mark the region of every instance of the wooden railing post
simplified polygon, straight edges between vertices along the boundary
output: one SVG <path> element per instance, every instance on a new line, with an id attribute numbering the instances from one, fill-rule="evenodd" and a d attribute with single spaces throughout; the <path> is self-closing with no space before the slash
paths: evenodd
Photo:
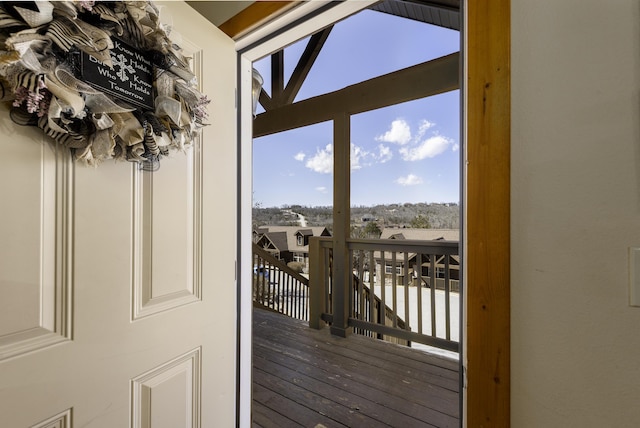
<path id="1" fill-rule="evenodd" d="M 316 329 L 321 329 L 324 324 L 321 318 L 322 313 L 326 311 L 325 304 L 326 283 L 324 276 L 326 263 L 324 250 L 320 244 L 320 239 L 317 237 L 311 237 L 309 240 L 309 327 Z"/>
<path id="2" fill-rule="evenodd" d="M 349 322 L 350 309 L 349 304 L 349 298 L 352 274 L 349 261 L 350 254 L 347 245 L 347 241 L 350 237 L 350 117 L 348 113 L 344 112 L 335 116 L 334 121 L 334 145 L 333 162 L 334 168 L 333 243 L 332 312 L 333 320 L 331 326 L 331 334 L 345 337 L 350 333 Z"/>

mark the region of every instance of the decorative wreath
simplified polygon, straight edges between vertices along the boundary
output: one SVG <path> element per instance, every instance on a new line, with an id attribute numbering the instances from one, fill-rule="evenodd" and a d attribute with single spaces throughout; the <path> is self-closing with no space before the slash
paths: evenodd
<path id="1" fill-rule="evenodd" d="M 93 166 L 107 159 L 122 159 L 140 163 L 145 169 L 157 169 L 161 157 L 190 145 L 208 117 L 206 106 L 210 101 L 196 89 L 197 82 L 181 49 L 169 39 L 170 27 L 160 23 L 158 8 L 151 1 L 66 1 L 0 2 L 0 98 L 11 102 L 10 118 L 18 124 L 39 127 L 58 144 L 71 149 L 75 159 Z"/>

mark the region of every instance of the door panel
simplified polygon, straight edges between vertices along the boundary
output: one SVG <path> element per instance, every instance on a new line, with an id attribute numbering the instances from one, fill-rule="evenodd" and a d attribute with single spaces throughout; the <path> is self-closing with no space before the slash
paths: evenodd
<path id="1" fill-rule="evenodd" d="M 0 361 L 12 357 L 68 340 L 71 329 L 70 320 L 67 314 L 71 284 L 68 275 L 68 262 L 71 257 L 71 246 L 67 235 L 71 225 L 71 211 L 68 202 L 72 192 L 70 185 L 72 170 L 68 155 L 44 145 L 41 133 L 32 128 L 17 128 L 8 117 L 7 107 L 3 104 L 0 108 L 0 128 L 4 136 L 0 149 L 0 200 L 3 206 L 0 227 L 0 333 Z M 31 144 L 23 144 L 26 139 Z"/>
<path id="2" fill-rule="evenodd" d="M 134 293 L 133 320 L 182 305 L 200 300 L 201 294 L 202 262 L 202 241 L 199 237 L 202 231 L 202 138 L 198 138 L 189 156 L 176 156 L 163 160 L 160 169 L 154 172 L 138 172 L 134 174 L 133 187 L 133 227 L 134 251 L 133 258 L 134 280 Z M 201 69 L 203 56 L 196 46 L 190 45 L 196 51 L 193 57 L 194 69 Z"/>
<path id="3" fill-rule="evenodd" d="M 11 124 L 6 107 L 0 107 L 0 173 L 3 210 L 0 235 L 0 425 L 14 427 L 206 427 L 235 425 L 236 309 L 235 263 L 236 245 L 236 120 L 235 105 L 236 57 L 233 42 L 182 2 L 161 3 L 182 37 L 181 46 L 193 54 L 193 65 L 203 92 L 213 101 L 209 104 L 210 124 L 192 148 L 162 160 L 158 172 L 143 172 L 131 163 L 106 161 L 96 168 L 73 165 L 67 152 L 50 147 L 39 130 Z"/>

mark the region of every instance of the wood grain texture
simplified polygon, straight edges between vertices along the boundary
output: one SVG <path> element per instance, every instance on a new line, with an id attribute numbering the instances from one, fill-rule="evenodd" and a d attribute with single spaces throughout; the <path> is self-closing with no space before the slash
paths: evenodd
<path id="1" fill-rule="evenodd" d="M 354 334 L 347 339 L 330 335 L 328 329 L 316 330 L 308 328 L 305 323 L 272 312 L 254 309 L 253 362 L 253 427 L 279 427 L 298 426 L 313 427 L 320 423 L 328 427 L 459 427 L 459 397 L 458 362 L 435 355 Z"/>
<path id="2" fill-rule="evenodd" d="M 466 427 L 507 427 L 510 423 L 510 0 L 488 0 L 481 2 L 468 2 L 467 54 L 468 62 L 467 94 L 468 98 L 467 179 L 467 350 L 467 412 Z"/>
<path id="3" fill-rule="evenodd" d="M 297 1 L 257 1 L 252 4 L 220 25 L 219 29 L 232 38 L 238 37 L 270 18 L 279 14 L 298 3 Z"/>
<path id="4" fill-rule="evenodd" d="M 333 275 L 332 306 L 333 322 L 330 328 L 332 333 L 345 337 L 353 330 L 348 325 L 349 312 L 350 277 L 352 273 L 349 267 L 349 252 L 346 241 L 350 238 L 350 148 L 351 135 L 350 116 L 344 112 L 336 115 L 333 122 L 334 130 L 333 146 L 334 150 L 334 156 L 333 221 Z"/>

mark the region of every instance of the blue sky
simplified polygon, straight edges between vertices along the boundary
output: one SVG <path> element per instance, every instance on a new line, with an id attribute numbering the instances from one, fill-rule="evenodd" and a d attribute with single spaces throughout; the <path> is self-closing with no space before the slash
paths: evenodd
<path id="1" fill-rule="evenodd" d="M 459 90 L 352 116 L 351 122 L 351 206 L 397 203 L 438 202 L 459 202 Z M 301 89 L 296 101 L 339 89 L 349 85 L 451 53 L 459 50 L 459 32 L 449 30 L 377 12 L 367 10 L 336 24 Z M 253 200 L 264 208 L 295 204 L 309 206 L 332 205 L 332 122 L 319 124 L 255 139 L 253 149 L 254 164 Z M 285 82 L 289 76 L 306 44 L 304 40 L 285 49 Z M 270 82 L 270 58 L 255 62 L 254 67 Z M 269 82 L 264 87 L 269 92 Z"/>

